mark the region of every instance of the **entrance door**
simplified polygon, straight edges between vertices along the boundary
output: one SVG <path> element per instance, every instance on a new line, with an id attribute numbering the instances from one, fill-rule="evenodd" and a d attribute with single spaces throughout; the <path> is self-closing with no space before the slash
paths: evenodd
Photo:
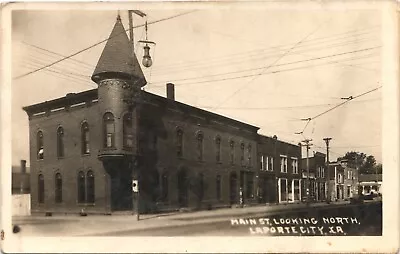
<path id="1" fill-rule="evenodd" d="M 187 207 L 188 205 L 188 179 L 187 174 L 185 170 L 181 170 L 178 174 L 178 202 L 180 207 Z"/>
<path id="2" fill-rule="evenodd" d="M 230 176 L 230 203 L 231 205 L 237 203 L 237 177 L 236 172 L 232 172 Z"/>
<path id="3" fill-rule="evenodd" d="M 131 210 L 133 205 L 132 196 L 131 184 L 130 177 L 126 177 L 120 174 L 116 174 L 118 175 L 111 176 L 111 207 L 113 211 L 118 211 Z"/>

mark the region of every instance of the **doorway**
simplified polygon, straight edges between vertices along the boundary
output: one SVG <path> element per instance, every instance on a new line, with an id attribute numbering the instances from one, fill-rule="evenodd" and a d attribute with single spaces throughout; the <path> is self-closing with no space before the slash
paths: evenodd
<path id="1" fill-rule="evenodd" d="M 237 203 L 237 177 L 236 172 L 232 172 L 230 175 L 230 203 L 231 205 Z"/>
<path id="2" fill-rule="evenodd" d="M 178 202 L 180 207 L 187 207 L 188 205 L 188 180 L 187 173 L 185 170 L 181 170 L 178 174 Z"/>

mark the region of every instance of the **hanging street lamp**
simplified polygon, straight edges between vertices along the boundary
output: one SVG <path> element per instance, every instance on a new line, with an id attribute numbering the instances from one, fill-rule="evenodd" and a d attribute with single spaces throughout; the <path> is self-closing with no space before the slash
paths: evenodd
<path id="1" fill-rule="evenodd" d="M 157 44 L 156 43 L 147 39 L 147 35 L 148 27 L 147 22 L 146 20 L 145 27 L 145 40 L 141 40 L 137 42 L 145 44 L 143 48 L 144 49 L 144 53 L 142 61 L 143 66 L 147 68 L 151 67 L 153 62 L 151 57 L 150 54 L 150 48 L 149 44 L 153 45 Z"/>

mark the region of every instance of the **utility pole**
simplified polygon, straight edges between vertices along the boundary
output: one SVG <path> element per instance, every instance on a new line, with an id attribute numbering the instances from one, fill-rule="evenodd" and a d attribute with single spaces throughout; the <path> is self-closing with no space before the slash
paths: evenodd
<path id="1" fill-rule="evenodd" d="M 128 102 L 131 108 L 132 113 L 131 122 L 132 120 L 132 125 L 135 124 L 136 136 L 135 134 L 136 141 L 132 148 L 132 184 L 133 206 L 133 213 L 136 213 L 136 218 L 139 222 L 140 218 L 140 209 L 139 180 L 140 176 L 139 169 L 140 165 L 139 164 L 140 149 L 139 147 L 140 141 L 139 118 L 141 102 L 141 88 L 136 86 L 134 80 L 131 85 L 132 85 L 132 95 Z M 142 17 L 147 16 L 143 12 L 136 10 L 128 10 L 129 24 L 129 30 L 132 53 L 132 66 L 135 60 L 134 47 L 134 40 L 133 25 L 132 12 Z"/>
<path id="2" fill-rule="evenodd" d="M 329 160 L 329 143 L 332 138 L 328 137 L 323 139 L 325 141 L 327 150 L 327 157 L 326 161 L 327 175 L 327 203 L 329 204 L 331 201 L 330 184 L 330 177 Z"/>
<path id="3" fill-rule="evenodd" d="M 310 144 L 311 139 L 305 139 L 305 140 L 301 142 L 303 142 L 305 143 L 306 149 L 306 159 L 307 177 L 306 185 L 307 187 L 306 191 L 307 199 L 307 204 L 309 204 L 310 198 L 310 180 L 309 173 L 310 175 L 309 162 L 309 152 L 310 146 L 313 144 Z"/>

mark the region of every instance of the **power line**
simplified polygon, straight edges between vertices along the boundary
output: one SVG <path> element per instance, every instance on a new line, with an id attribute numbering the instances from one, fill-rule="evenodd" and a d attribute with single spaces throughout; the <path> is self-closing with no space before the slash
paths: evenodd
<path id="1" fill-rule="evenodd" d="M 200 84 L 223 81 L 239 79 L 253 77 L 279 73 L 284 72 L 297 70 L 306 69 L 311 67 L 313 68 L 317 67 L 322 66 L 338 63 L 337 61 L 332 61 L 330 62 L 322 63 L 317 66 L 312 64 L 313 65 L 307 65 L 299 67 L 285 69 L 267 72 L 261 73 L 244 75 L 217 79 L 209 80 L 194 82 L 189 82 L 185 83 L 175 84 L 177 86 L 191 85 Z M 350 61 L 362 59 L 367 57 L 371 57 L 371 55 L 367 55 L 366 57 L 362 57 L 352 58 L 341 60 L 344 61 Z M 160 85 L 155 85 L 154 88 L 161 87 L 163 87 Z M 149 83 L 150 86 L 154 83 Z M 216 84 L 211 84 L 214 85 Z"/>
<path id="2" fill-rule="evenodd" d="M 80 84 L 89 85 L 93 86 L 93 84 L 91 84 L 88 82 L 82 81 L 84 80 L 75 79 L 75 77 L 69 76 L 62 72 L 58 72 L 51 69 L 45 69 L 44 71 L 50 72 L 46 74 L 48 74 L 55 77 L 64 79 L 70 82 L 75 82 L 73 83 Z M 35 67 L 31 67 L 27 65 L 25 65 L 25 67 L 30 69 L 37 68 Z M 54 75 L 54 74 L 58 74 L 59 75 Z"/>
<path id="3" fill-rule="evenodd" d="M 158 75 L 164 75 L 172 73 L 179 72 L 183 70 L 188 70 L 209 69 L 215 66 L 237 65 L 243 63 L 243 61 L 249 61 L 254 62 L 261 61 L 281 55 L 280 51 L 284 51 L 287 49 L 282 49 L 277 46 L 276 51 L 269 50 L 271 52 L 247 54 L 246 56 L 232 57 L 215 61 L 202 61 L 196 64 L 187 64 L 183 63 L 185 66 L 166 66 L 163 68 L 155 67 L 155 73 Z M 354 41 L 338 43 L 339 44 L 332 44 L 324 45 L 317 47 L 312 47 L 300 50 L 293 50 L 289 55 L 294 55 L 312 51 L 313 52 L 321 50 L 325 50 L 344 46 L 367 41 L 377 41 L 375 40 L 354 40 Z"/>
<path id="4" fill-rule="evenodd" d="M 90 79 L 90 75 L 85 75 L 75 72 L 73 71 L 75 70 L 70 70 L 66 67 L 59 67 L 51 66 L 53 67 L 49 67 L 49 69 L 51 68 L 57 70 L 59 70 L 68 74 L 70 74 L 75 76 L 78 78 L 84 79 L 86 81 Z M 47 63 L 40 61 L 35 60 L 37 59 L 25 59 L 21 62 L 26 62 L 29 64 L 33 64 L 37 65 L 35 68 L 42 66 Z M 43 59 L 38 59 L 41 60 Z"/>
<path id="5" fill-rule="evenodd" d="M 284 110 L 288 109 L 289 110 L 305 108 L 304 109 L 310 108 L 331 106 L 334 104 L 330 103 L 326 103 L 328 104 L 320 104 L 300 105 L 296 106 L 268 107 L 220 107 L 220 109 L 239 110 Z M 356 103 L 367 102 L 372 101 L 381 100 L 381 98 L 373 98 L 375 99 L 371 99 L 355 101 L 354 100 L 353 104 Z M 199 107 L 204 108 L 212 108 L 212 106 L 204 106 L 200 105 Z"/>
<path id="6" fill-rule="evenodd" d="M 175 68 L 181 68 L 177 66 L 184 65 L 187 66 L 192 63 L 206 62 L 208 64 L 214 60 L 216 60 L 224 58 L 229 58 L 238 55 L 246 55 L 246 56 L 252 53 L 259 55 L 259 53 L 257 52 L 264 51 L 271 51 L 276 49 L 287 50 L 288 47 L 293 46 L 294 43 L 289 43 L 287 44 L 277 45 L 265 48 L 247 51 L 238 53 L 215 57 L 204 60 L 187 61 L 184 63 L 180 62 L 173 64 L 175 63 L 171 63 L 164 65 L 166 66 L 158 66 L 156 69 L 158 70 L 176 66 Z M 299 45 L 298 48 L 304 47 L 308 47 L 311 45 L 320 44 L 326 42 L 309 43 L 311 42 L 327 38 L 336 37 L 334 36 L 329 36 L 325 37 L 322 37 L 314 39 L 307 40 L 303 42 L 303 45 Z M 372 32 L 368 32 L 366 33 L 356 34 L 342 38 L 332 40 L 340 40 L 347 39 L 347 38 L 371 33 Z M 355 30 L 350 30 L 353 31 L 357 31 Z"/>
<path id="7" fill-rule="evenodd" d="M 350 99 L 343 101 L 345 102 L 340 103 L 337 105 L 317 115 L 311 118 L 311 120 L 313 120 L 333 110 L 351 101 L 352 100 L 360 97 L 375 91 L 381 88 L 383 86 L 380 86 L 365 92 L 353 97 L 350 97 Z"/>
<path id="8" fill-rule="evenodd" d="M 16 77 L 13 79 L 18 79 L 29 75 L 54 65 L 67 59 L 69 59 L 81 53 L 101 44 L 114 37 L 110 37 L 106 39 L 105 39 L 85 48 L 65 57 L 47 65 L 34 70 Z M 154 21 L 149 22 L 147 23 L 148 25 L 153 24 L 171 19 L 181 16 L 191 13 L 196 11 L 191 11 L 179 14 L 169 17 Z M 132 28 L 136 28 L 144 26 L 146 24 L 142 24 L 142 25 L 135 26 Z M 124 33 L 125 32 L 129 30 L 130 29 L 125 29 Z M 119 34 L 114 35 L 118 37 Z"/>
<path id="9" fill-rule="evenodd" d="M 288 54 L 296 47 L 302 43 L 302 42 L 308 38 L 313 34 L 319 30 L 322 25 L 321 23 L 315 30 L 311 32 L 299 41 L 288 50 L 284 53 L 270 65 L 266 66 L 266 68 L 260 72 L 260 76 L 261 75 L 268 69 L 274 65 L 278 62 L 284 57 Z M 248 82 L 247 82 L 233 93 L 224 100 L 219 104 L 218 103 L 217 107 L 222 105 L 223 104 L 238 93 L 249 84 L 254 81 L 257 77 L 258 76 L 254 76 L 254 78 Z"/>
<path id="10" fill-rule="evenodd" d="M 53 51 L 48 50 L 32 44 L 30 44 L 24 41 L 21 41 L 21 43 L 36 49 L 47 52 L 53 54 L 48 56 L 57 57 L 53 55 L 56 55 L 64 58 L 68 57 L 66 56 L 61 54 Z M 71 60 L 77 63 L 87 66 L 91 68 L 94 68 L 95 66 L 85 62 L 72 58 L 68 58 L 68 60 Z"/>
<path id="11" fill-rule="evenodd" d="M 380 47 L 378 46 L 379 47 L 364 48 L 364 49 L 345 52 L 340 53 L 336 54 L 328 55 L 320 57 L 309 58 L 309 59 L 295 61 L 281 64 L 277 64 L 272 67 L 275 67 L 284 66 L 289 65 L 307 62 L 318 60 L 320 60 L 333 57 L 342 56 L 344 55 L 356 53 L 368 51 L 378 48 Z M 200 79 L 210 77 L 220 76 L 225 75 L 243 72 L 253 71 L 263 69 L 265 69 L 265 67 L 260 67 L 256 68 L 253 68 L 235 71 L 233 71 L 221 73 L 210 75 L 193 77 L 189 78 L 175 79 L 174 82 L 179 81 L 183 81 L 195 79 Z M 163 81 L 156 81 L 151 84 L 153 84 L 164 83 L 169 81 L 170 80 L 165 80 Z"/>
<path id="12" fill-rule="evenodd" d="M 336 105 L 333 107 L 320 113 L 313 117 L 302 119 L 303 121 L 307 121 L 307 122 L 302 132 L 296 133 L 297 134 L 303 134 L 310 121 L 315 119 L 323 115 L 328 113 L 333 110 L 353 100 L 360 97 L 375 91 L 381 88 L 383 86 L 380 86 L 373 89 L 367 91 L 356 96 L 350 96 L 347 98 L 341 98 L 346 100 L 345 101 Z"/>

